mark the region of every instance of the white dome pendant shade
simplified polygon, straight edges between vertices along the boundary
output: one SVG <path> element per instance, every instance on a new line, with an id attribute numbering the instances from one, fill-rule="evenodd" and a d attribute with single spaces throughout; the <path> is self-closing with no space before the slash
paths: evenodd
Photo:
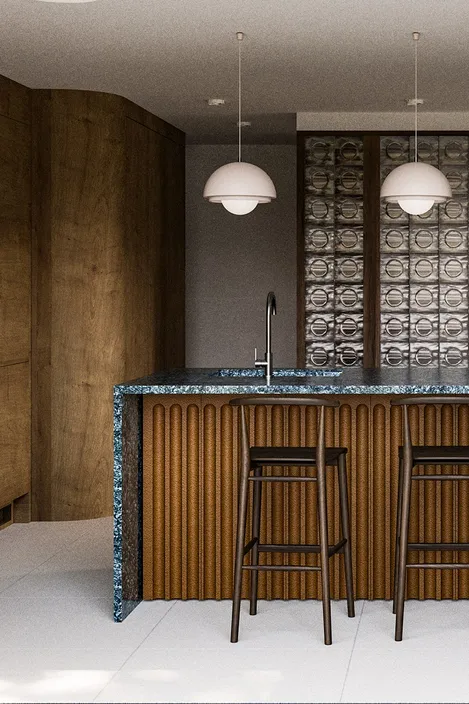
<path id="1" fill-rule="evenodd" d="M 226 164 L 217 169 L 208 179 L 204 187 L 203 197 L 212 203 L 221 203 L 228 212 L 238 215 L 244 215 L 254 210 L 258 203 L 268 203 L 276 198 L 276 189 L 271 179 L 265 171 L 253 164 L 241 161 L 241 130 L 242 126 L 241 115 L 241 43 L 244 37 L 243 32 L 237 32 L 238 48 L 238 161 Z"/>
<path id="2" fill-rule="evenodd" d="M 442 203 L 451 198 L 452 194 L 450 185 L 444 174 L 432 165 L 421 162 L 410 162 L 395 168 L 386 178 L 381 187 L 381 197 L 387 202 L 397 202 L 404 211 L 411 214 L 420 215 L 430 210 L 434 203 Z"/>
<path id="3" fill-rule="evenodd" d="M 432 165 L 418 161 L 418 144 L 417 135 L 418 105 L 424 102 L 417 97 L 417 45 L 420 35 L 417 31 L 412 33 L 415 49 L 415 98 L 407 103 L 414 106 L 415 112 L 415 141 L 414 145 L 415 157 L 414 162 L 403 164 L 390 172 L 382 184 L 380 196 L 387 203 L 398 203 L 402 210 L 413 215 L 420 215 L 429 211 L 435 203 L 443 203 L 452 197 L 451 187 L 445 175 Z"/>
<path id="4" fill-rule="evenodd" d="M 240 161 L 226 164 L 217 169 L 209 178 L 204 189 L 204 198 L 213 203 L 221 203 L 229 212 L 240 215 L 248 213 L 255 209 L 258 203 L 267 203 L 276 198 L 276 188 L 267 173 L 254 164 Z"/>

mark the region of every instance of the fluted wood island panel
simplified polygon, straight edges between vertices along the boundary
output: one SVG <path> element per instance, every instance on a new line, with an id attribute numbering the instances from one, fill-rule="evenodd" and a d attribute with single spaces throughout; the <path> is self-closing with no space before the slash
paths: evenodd
<path id="1" fill-rule="evenodd" d="M 143 395 L 143 598 L 148 599 L 231 599 L 236 519 L 238 462 L 238 410 L 228 405 L 230 395 Z M 401 410 L 390 406 L 390 396 L 373 394 L 339 396 L 340 409 L 327 409 L 327 443 L 348 447 L 354 574 L 357 599 L 391 599 L 398 468 L 396 451 L 401 441 Z M 469 488 L 465 482 L 420 482 L 413 489 L 410 542 L 469 542 Z M 310 484 L 267 485 L 263 494 L 261 538 L 263 542 L 317 542 L 316 487 Z M 315 444 L 316 410 L 310 407 L 260 407 L 251 410 L 251 441 L 257 444 L 290 445 Z M 410 408 L 414 444 L 469 444 L 469 406 L 427 405 Z M 408 598 L 469 598 L 469 571 L 409 570 Z M 259 598 L 320 598 L 320 581 L 316 573 L 259 573 Z M 328 494 L 330 542 L 337 542 L 339 529 L 338 486 L 330 468 Z M 342 560 L 336 558 L 331 561 L 331 583 L 333 598 L 346 598 Z M 468 554 L 427 553 L 421 560 L 467 562 Z M 317 555 L 262 556 L 279 565 L 284 559 L 316 562 Z M 441 473 L 452 473 L 452 467 L 443 467 Z M 247 597 L 247 573 L 244 584 L 244 597 Z"/>

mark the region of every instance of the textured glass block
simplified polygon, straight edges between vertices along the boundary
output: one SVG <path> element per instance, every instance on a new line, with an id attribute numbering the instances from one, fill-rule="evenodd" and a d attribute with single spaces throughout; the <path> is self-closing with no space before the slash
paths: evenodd
<path id="1" fill-rule="evenodd" d="M 336 165 L 340 166 L 345 165 L 363 165 L 363 142 L 361 138 L 350 137 L 340 137 L 336 139 L 336 148 L 335 153 Z"/>
<path id="2" fill-rule="evenodd" d="M 468 266 L 467 255 L 463 254 L 455 255 L 440 255 L 439 262 L 439 278 L 440 282 L 451 283 L 466 283 L 468 276 Z"/>
<path id="3" fill-rule="evenodd" d="M 363 315 L 354 313 L 340 313 L 335 316 L 335 336 L 336 340 L 346 341 L 347 340 L 359 341 L 363 339 Z"/>
<path id="4" fill-rule="evenodd" d="M 333 341 L 334 337 L 334 313 L 317 313 L 315 312 L 307 314 L 306 319 L 306 328 L 305 332 L 306 340 L 322 341 L 324 340 Z"/>
<path id="5" fill-rule="evenodd" d="M 409 288 L 410 294 L 410 310 L 416 312 L 437 312 L 439 304 L 439 289 L 438 284 L 435 285 L 431 284 L 425 285 L 411 284 Z"/>
<path id="6" fill-rule="evenodd" d="M 401 342 L 397 341 L 392 343 L 383 342 L 381 346 L 381 365 L 391 367 L 407 367 L 409 364 L 409 345 L 407 341 Z"/>
<path id="7" fill-rule="evenodd" d="M 332 254 L 334 251 L 334 230 L 331 228 L 317 226 L 309 224 L 305 228 L 305 251 L 308 252 L 312 251 L 319 254 Z"/>
<path id="8" fill-rule="evenodd" d="M 411 254 L 409 258 L 409 277 L 411 282 L 426 284 L 432 282 L 438 282 L 438 255 L 425 255 Z"/>
<path id="9" fill-rule="evenodd" d="M 409 230 L 409 250 L 413 253 L 425 255 L 437 253 L 439 249 L 438 224 L 428 224 L 423 225 L 420 223 L 411 222 Z"/>
<path id="10" fill-rule="evenodd" d="M 467 311 L 468 297 L 468 290 L 467 285 L 462 285 L 440 284 L 440 292 L 439 290 L 440 299 L 439 303 L 440 311 L 447 312 L 459 313 L 462 311 Z"/>
<path id="11" fill-rule="evenodd" d="M 362 284 L 363 280 L 363 256 L 348 256 L 338 255 L 335 260 L 335 282 L 346 283 Z"/>
<path id="12" fill-rule="evenodd" d="M 318 367 L 328 367 L 335 366 L 335 359 L 333 343 L 324 342 L 324 344 L 318 343 L 308 343 L 306 346 L 306 362 L 307 366 Z"/>
<path id="13" fill-rule="evenodd" d="M 381 166 L 391 166 L 393 168 L 409 161 L 409 141 L 407 137 L 392 136 L 390 137 L 382 137 L 380 141 L 380 156 Z"/>
<path id="14" fill-rule="evenodd" d="M 310 137 L 305 140 L 305 164 L 307 165 L 312 164 L 326 166 L 324 167 L 334 165 L 335 159 L 335 141 L 334 137 L 327 136 L 323 137 Z"/>
<path id="15" fill-rule="evenodd" d="M 381 252 L 387 254 L 407 254 L 409 246 L 409 232 L 408 227 L 400 227 L 398 226 L 389 228 L 387 227 L 383 228 L 381 234 Z"/>
<path id="16" fill-rule="evenodd" d="M 439 152 L 440 166 L 443 166 L 447 164 L 460 164 L 467 167 L 468 159 L 468 140 L 467 136 L 453 135 L 446 135 L 439 138 Z"/>
<path id="17" fill-rule="evenodd" d="M 458 223 L 467 224 L 467 198 L 465 198 L 453 195 L 453 198 L 443 204 L 439 205 L 439 216 L 440 222 L 445 224 L 452 223 Z"/>
<path id="18" fill-rule="evenodd" d="M 357 312 L 363 310 L 363 285 L 345 285 L 341 284 L 335 286 L 335 309 L 342 312 L 351 311 Z"/>
<path id="19" fill-rule="evenodd" d="M 339 366 L 345 366 L 343 367 L 361 365 L 363 356 L 363 346 L 362 342 L 353 343 L 349 342 L 338 342 L 335 349 L 336 363 Z"/>
<path id="20" fill-rule="evenodd" d="M 324 312 L 332 312 L 334 308 L 334 284 L 324 285 L 319 285 L 314 282 L 306 285 L 306 310 L 309 311 L 316 310 Z"/>
<path id="21" fill-rule="evenodd" d="M 363 253 L 363 229 L 361 225 L 353 225 L 345 226 L 337 225 L 335 233 L 335 249 L 337 253 L 350 254 Z"/>
<path id="22" fill-rule="evenodd" d="M 409 260 L 407 256 L 403 255 L 393 255 L 383 254 L 381 260 L 380 266 L 381 270 L 381 281 L 387 283 L 396 284 L 400 282 L 404 283 L 409 281 Z"/>
<path id="23" fill-rule="evenodd" d="M 409 315 L 402 313 L 383 313 L 381 317 L 381 337 L 382 339 L 390 342 L 398 340 L 401 342 L 408 339 L 409 331 Z"/>
<path id="24" fill-rule="evenodd" d="M 335 173 L 333 168 L 312 165 L 305 169 L 305 192 L 320 195 L 334 195 L 334 183 Z"/>
<path id="25" fill-rule="evenodd" d="M 363 170 L 362 166 L 358 167 L 352 166 L 343 166 L 341 167 L 336 167 L 335 178 L 335 190 L 337 194 L 359 196 L 363 194 Z"/>
<path id="26" fill-rule="evenodd" d="M 409 286 L 401 286 L 394 284 L 383 284 L 381 286 L 381 310 L 389 312 L 403 312 L 409 309 Z"/>
<path id="27" fill-rule="evenodd" d="M 468 353 L 467 344 L 459 343 L 447 343 L 445 342 L 440 344 L 440 366 L 445 367 L 457 367 L 468 368 Z"/>
<path id="28" fill-rule="evenodd" d="M 327 255 L 307 253 L 305 260 L 305 273 L 306 281 L 313 281 L 319 284 L 334 283 L 334 259 L 332 255 Z"/>
<path id="29" fill-rule="evenodd" d="M 336 222 L 345 224 L 347 223 L 352 225 L 363 222 L 363 202 L 362 198 L 356 197 L 337 196 L 335 200 L 335 214 Z"/>
<path id="30" fill-rule="evenodd" d="M 441 341 L 452 342 L 462 342 L 467 345 L 468 331 L 468 317 L 467 313 L 458 311 L 451 313 L 440 313 L 439 329 Z"/>
<path id="31" fill-rule="evenodd" d="M 409 346 L 410 350 L 410 366 L 425 367 L 437 367 L 439 363 L 439 355 L 438 342 L 429 342 L 425 343 L 419 342 L 411 342 Z"/>
<path id="32" fill-rule="evenodd" d="M 441 226 L 439 232 L 439 249 L 440 253 L 454 253 L 458 256 L 460 252 L 467 252 L 468 244 L 467 227 L 459 225 L 456 227 L 451 227 Z"/>
<path id="33" fill-rule="evenodd" d="M 430 313 L 410 313 L 410 340 L 414 342 L 424 342 L 429 340 L 434 341 L 439 339 L 439 317 L 438 312 L 434 313 L 428 312 Z"/>

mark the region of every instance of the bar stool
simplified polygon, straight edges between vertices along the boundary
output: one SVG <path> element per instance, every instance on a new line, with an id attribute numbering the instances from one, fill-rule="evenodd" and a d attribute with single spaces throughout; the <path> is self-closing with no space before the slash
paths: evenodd
<path id="1" fill-rule="evenodd" d="M 469 568 L 469 564 L 445 563 L 407 563 L 408 551 L 420 551 L 424 550 L 439 551 L 447 550 L 456 551 L 469 551 L 469 543 L 408 543 L 410 505 L 412 480 L 468 480 L 469 475 L 412 474 L 413 467 L 419 465 L 469 465 L 469 446 L 412 446 L 408 408 L 412 405 L 425 404 L 454 404 L 469 403 L 469 396 L 441 397 L 415 396 L 391 401 L 391 406 L 403 406 L 403 423 L 404 445 L 399 447 L 399 468 L 394 575 L 394 588 L 393 611 L 396 615 L 395 640 L 402 641 L 405 592 L 407 568 L 442 569 L 456 569 Z"/>
<path id="2" fill-rule="evenodd" d="M 307 397 L 256 396 L 236 398 L 230 401 L 231 406 L 241 406 L 241 460 L 236 548 L 231 633 L 231 642 L 238 642 L 241 599 L 242 570 L 251 571 L 250 592 L 250 615 L 257 614 L 257 588 L 259 571 L 320 571 L 322 579 L 324 638 L 326 646 L 332 643 L 329 573 L 329 558 L 338 553 L 344 554 L 348 616 L 354 617 L 354 603 L 346 467 L 346 448 L 325 448 L 325 407 L 339 407 L 339 401 Z M 260 544 L 261 492 L 262 482 L 280 482 L 303 482 L 318 481 L 318 493 L 319 545 Z M 287 405 L 316 406 L 318 410 L 317 447 L 250 447 L 247 415 L 248 407 L 256 405 Z M 342 538 L 336 545 L 328 546 L 328 535 L 326 494 L 326 465 L 338 468 L 340 510 Z M 319 553 L 321 566 L 258 565 L 258 552 L 305 553 Z M 271 466 L 300 466 L 317 467 L 317 476 L 302 477 L 285 475 L 277 476 L 263 475 L 263 468 Z M 252 537 L 245 546 L 245 540 L 249 482 L 253 482 L 252 521 Z M 251 552 L 251 565 L 244 565 L 244 556 Z"/>

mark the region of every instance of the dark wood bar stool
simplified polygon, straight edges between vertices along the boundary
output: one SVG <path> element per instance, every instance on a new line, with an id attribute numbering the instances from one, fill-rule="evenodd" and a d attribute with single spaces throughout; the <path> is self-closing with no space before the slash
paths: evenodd
<path id="1" fill-rule="evenodd" d="M 229 402 L 234 406 L 241 406 L 241 459 L 236 547 L 231 634 L 231 642 L 238 642 L 243 570 L 251 570 L 250 595 L 250 615 L 257 614 L 257 587 L 259 570 L 270 571 L 321 571 L 322 581 L 324 632 L 324 641 L 327 646 L 332 643 L 329 573 L 329 558 L 336 553 L 344 553 L 348 616 L 354 617 L 354 605 L 346 466 L 346 448 L 325 448 L 325 407 L 339 407 L 339 401 L 307 397 L 256 396 L 236 398 Z M 318 491 L 319 545 L 260 544 L 261 491 L 262 482 L 280 482 L 303 482 L 318 481 Z M 286 405 L 317 406 L 318 413 L 317 447 L 250 447 L 247 415 L 249 405 Z M 326 491 L 326 465 L 338 468 L 340 510 L 342 538 L 336 545 L 328 546 L 328 533 Z M 320 566 L 258 565 L 258 552 L 305 553 L 320 553 Z M 263 475 L 263 468 L 271 466 L 301 466 L 316 467 L 316 476 L 277 476 Z M 246 545 L 245 540 L 249 488 L 249 482 L 253 482 L 252 521 L 252 536 Z M 251 553 L 251 565 L 244 565 L 244 556 Z"/>
<path id="2" fill-rule="evenodd" d="M 469 475 L 449 474 L 412 474 L 413 467 L 420 465 L 469 465 L 469 446 L 412 446 L 408 407 L 412 405 L 425 404 L 469 404 L 469 396 L 441 397 L 415 396 L 406 399 L 391 400 L 391 406 L 403 406 L 403 429 L 404 445 L 399 448 L 399 470 L 394 573 L 394 588 L 393 611 L 396 615 L 395 640 L 402 641 L 403 623 L 407 568 L 428 569 L 458 569 L 469 568 L 469 564 L 447 563 L 407 563 L 408 551 L 441 551 L 445 550 L 456 551 L 469 551 L 469 543 L 408 543 L 411 488 L 413 480 L 441 481 L 469 480 Z"/>

